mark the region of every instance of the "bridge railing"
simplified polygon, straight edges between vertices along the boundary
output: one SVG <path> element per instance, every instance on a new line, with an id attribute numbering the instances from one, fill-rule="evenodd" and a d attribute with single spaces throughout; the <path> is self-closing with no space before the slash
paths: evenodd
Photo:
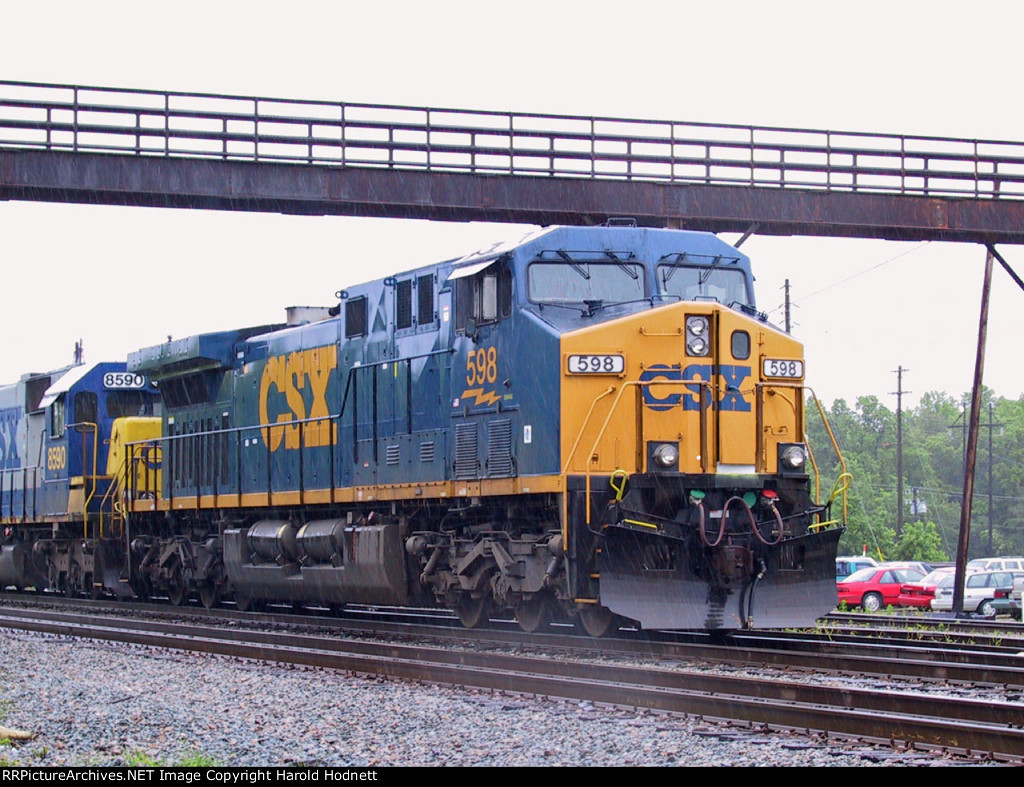
<path id="1" fill-rule="evenodd" d="M 639 180 L 773 188 L 791 188 L 983 199 L 1024 197 L 1024 142 L 752 126 L 333 102 L 0 81 L 0 147 L 145 156 L 204 158 L 327 166 L 388 168 L 499 175 Z"/>

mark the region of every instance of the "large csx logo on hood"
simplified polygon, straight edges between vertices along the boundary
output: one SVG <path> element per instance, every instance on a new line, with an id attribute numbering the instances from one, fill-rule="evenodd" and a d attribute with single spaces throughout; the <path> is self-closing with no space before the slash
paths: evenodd
<path id="1" fill-rule="evenodd" d="M 300 448 L 300 440 L 307 448 L 330 445 L 337 439 L 337 424 L 331 423 L 326 394 L 330 375 L 337 365 L 337 355 L 334 347 L 328 346 L 272 357 L 268 361 L 261 376 L 259 399 L 259 416 L 261 425 L 271 427 L 262 430 L 264 442 L 272 452 L 278 450 L 283 443 L 286 450 Z M 301 423 L 306 419 L 324 419 Z"/>
<path id="2" fill-rule="evenodd" d="M 741 382 L 751 375 L 751 366 L 701 364 L 691 364 L 684 368 L 679 365 L 656 364 L 647 368 L 640 377 L 641 382 L 664 380 L 675 382 L 694 382 L 688 386 L 693 393 L 680 393 L 677 386 L 643 386 L 644 404 L 652 409 L 661 411 L 682 405 L 683 410 L 699 410 L 701 391 L 708 395 L 709 389 L 699 382 L 713 383 L 716 376 L 722 379 L 724 389 L 716 404 L 719 411 L 731 411 L 750 412 L 751 406 L 740 389 Z"/>

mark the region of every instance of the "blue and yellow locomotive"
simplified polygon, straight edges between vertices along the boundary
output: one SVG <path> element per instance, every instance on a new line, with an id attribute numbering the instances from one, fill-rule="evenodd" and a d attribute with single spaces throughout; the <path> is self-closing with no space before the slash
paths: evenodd
<path id="1" fill-rule="evenodd" d="M 291 309 L 287 324 L 206 334 L 147 348 L 129 356 L 127 373 L 158 382 L 164 408 L 159 439 L 113 438 L 110 449 L 125 457 L 119 509 L 124 561 L 119 573 L 139 596 L 164 595 L 179 603 L 195 593 L 208 607 L 230 597 L 242 609 L 266 602 L 441 606 L 454 610 L 467 627 L 482 625 L 494 613 L 513 614 L 525 630 L 537 630 L 553 617 L 577 621 L 591 635 L 604 635 L 624 620 L 645 628 L 721 630 L 808 625 L 835 606 L 834 559 L 842 525 L 813 489 L 804 436 L 804 365 L 801 345 L 755 311 L 749 259 L 712 234 L 624 226 L 547 228 L 473 254 L 351 287 L 328 309 Z"/>
<path id="2" fill-rule="evenodd" d="M 96 596 L 104 592 L 124 596 L 132 594 L 121 570 L 125 563 L 122 550 L 123 516 L 113 516 L 119 481 L 125 477 L 124 454 L 110 447 L 159 435 L 159 394 L 144 375 L 127 372 L 125 362 L 89 364 L 80 363 L 45 374 L 26 374 L 17 383 L 0 387 L 0 520 L 5 528 L 0 548 L 0 585 Z"/>

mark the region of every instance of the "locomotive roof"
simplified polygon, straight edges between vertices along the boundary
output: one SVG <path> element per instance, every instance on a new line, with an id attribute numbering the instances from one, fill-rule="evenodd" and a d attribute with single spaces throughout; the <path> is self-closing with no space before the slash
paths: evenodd
<path id="1" fill-rule="evenodd" d="M 164 377 L 205 369 L 232 366 L 236 344 L 254 335 L 268 332 L 281 328 L 281 323 L 262 326 L 208 333 L 191 336 L 142 349 L 128 355 L 128 370 L 148 372 Z"/>
<path id="2" fill-rule="evenodd" d="M 442 281 L 450 281 L 478 272 L 494 261 L 506 255 L 512 255 L 527 260 L 540 256 L 544 251 L 611 252 L 632 251 L 636 257 L 657 261 L 671 254 L 683 254 L 719 258 L 719 264 L 724 261 L 737 265 L 749 273 L 749 258 L 733 246 L 710 232 L 627 226 L 574 226 L 554 225 L 530 231 L 517 238 L 498 242 L 462 256 L 397 272 L 392 275 L 404 275 L 427 270 L 439 270 L 442 274 Z M 352 285 L 345 289 L 356 291 L 381 279 L 370 279 Z"/>
<path id="3" fill-rule="evenodd" d="M 505 254 L 515 253 L 529 259 L 547 250 L 610 251 L 634 250 L 640 256 L 656 260 L 673 253 L 684 253 L 714 257 L 728 257 L 749 271 L 749 259 L 737 249 L 712 233 L 658 228 L 639 228 L 631 226 L 600 226 L 596 227 L 552 226 L 530 232 L 516 240 L 500 242 L 451 261 L 452 273 L 449 279 L 474 273 Z"/>
<path id="4" fill-rule="evenodd" d="M 749 273 L 749 259 L 733 246 L 709 232 L 613 225 L 588 227 L 572 226 L 551 226 L 530 231 L 516 239 L 501 241 L 463 256 L 406 270 L 405 275 L 416 271 L 436 270 L 442 283 L 476 273 L 503 256 L 510 255 L 526 261 L 541 257 L 545 253 L 609 253 L 614 257 L 623 253 L 653 262 L 675 255 L 695 262 L 702 257 L 715 264 L 734 264 Z M 291 327 L 302 330 L 302 325 L 270 324 L 241 329 L 199 334 L 138 350 L 128 356 L 127 370 L 145 372 L 163 378 L 206 369 L 232 366 L 237 345 L 244 341 L 258 341 L 268 334 L 274 334 Z M 374 279 L 352 286 L 352 291 L 362 291 L 382 279 Z"/>
<path id="5" fill-rule="evenodd" d="M 85 377 L 92 370 L 99 364 L 82 364 L 77 366 L 70 367 L 66 372 L 57 377 L 52 378 L 54 380 L 45 392 L 38 407 L 43 408 L 55 401 L 60 394 L 65 393 L 76 383 Z"/>

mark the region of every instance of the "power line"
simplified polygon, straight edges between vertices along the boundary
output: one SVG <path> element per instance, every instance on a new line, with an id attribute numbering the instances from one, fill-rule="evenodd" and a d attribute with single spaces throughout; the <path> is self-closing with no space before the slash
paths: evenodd
<path id="1" fill-rule="evenodd" d="M 833 288 L 839 286 L 879 268 L 920 249 L 930 242 L 925 241 L 912 248 L 902 252 L 873 266 L 844 279 L 836 282 L 825 287 L 793 301 L 793 304 L 802 302 Z"/>

